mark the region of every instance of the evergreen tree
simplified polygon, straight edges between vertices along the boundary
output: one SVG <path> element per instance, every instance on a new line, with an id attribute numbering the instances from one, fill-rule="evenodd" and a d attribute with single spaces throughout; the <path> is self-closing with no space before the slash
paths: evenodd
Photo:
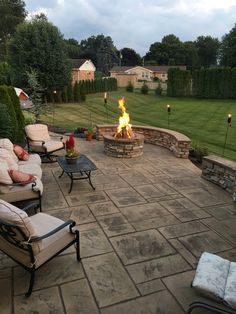
<path id="1" fill-rule="evenodd" d="M 8 109 L 6 104 L 0 102 L 0 138 L 8 138 L 12 141 L 14 142 L 14 135 L 12 126 L 12 122 L 9 114 Z"/>
<path id="2" fill-rule="evenodd" d="M 19 142 L 23 142 L 24 138 L 24 135 L 25 119 L 21 109 L 19 98 L 16 93 L 14 87 L 10 86 L 8 86 L 8 93 L 10 97 L 13 104 L 15 110 L 16 118 L 18 122 L 17 126 L 18 126 L 17 136 L 16 140 Z"/>

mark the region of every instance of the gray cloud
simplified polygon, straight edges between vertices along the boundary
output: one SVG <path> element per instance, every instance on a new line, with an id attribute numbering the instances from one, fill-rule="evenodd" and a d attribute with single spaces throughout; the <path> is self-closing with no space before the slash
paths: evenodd
<path id="1" fill-rule="evenodd" d="M 47 15 L 49 20 L 58 27 L 63 34 L 65 38 L 74 38 L 80 41 L 92 35 L 103 34 L 107 36 L 111 36 L 117 48 L 129 47 L 134 49 L 142 55 L 148 51 L 151 44 L 157 41 L 161 41 L 162 37 L 172 33 L 179 37 L 182 41 L 193 40 L 202 35 L 209 35 L 220 38 L 231 29 L 236 21 L 236 7 L 233 0 L 227 0 L 225 3 L 220 0 L 112 0 L 43 0 L 33 1 L 31 0 L 25 0 L 26 7 L 29 12 L 36 12 L 43 10 Z"/>

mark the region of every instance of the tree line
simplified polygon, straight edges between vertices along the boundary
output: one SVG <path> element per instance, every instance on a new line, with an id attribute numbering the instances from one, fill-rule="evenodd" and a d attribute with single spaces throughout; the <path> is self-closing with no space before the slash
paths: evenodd
<path id="1" fill-rule="evenodd" d="M 168 74 L 167 95 L 171 97 L 187 97 L 191 96 L 199 98 L 212 98 L 225 99 L 227 98 L 236 99 L 236 68 L 223 67 L 225 68 L 212 68 L 198 69 L 191 71 L 183 71 L 177 68 L 169 69 Z"/>

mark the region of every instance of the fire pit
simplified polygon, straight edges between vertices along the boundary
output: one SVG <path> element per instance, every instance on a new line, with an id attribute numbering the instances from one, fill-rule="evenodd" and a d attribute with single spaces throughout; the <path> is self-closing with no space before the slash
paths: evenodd
<path id="1" fill-rule="evenodd" d="M 104 151 L 106 155 L 114 157 L 123 158 L 129 158 L 141 156 L 143 153 L 144 136 L 140 134 L 135 134 L 132 130 L 132 126 L 129 122 L 130 120 L 129 115 L 126 111 L 124 102 L 124 98 L 119 100 L 119 107 L 122 111 L 122 115 L 119 119 L 119 124 L 116 131 L 114 135 L 104 135 Z"/>

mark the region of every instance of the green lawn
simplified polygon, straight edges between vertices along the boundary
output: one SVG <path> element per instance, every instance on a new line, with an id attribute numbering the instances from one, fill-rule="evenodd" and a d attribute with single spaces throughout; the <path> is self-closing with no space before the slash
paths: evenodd
<path id="1" fill-rule="evenodd" d="M 166 105 L 171 104 L 170 128 L 180 132 L 188 136 L 192 141 L 208 147 L 209 151 L 218 155 L 222 155 L 223 146 L 227 127 L 227 114 L 232 113 L 232 125 L 228 131 L 228 137 L 225 152 L 225 156 L 236 161 L 236 101 L 232 100 L 215 100 L 176 98 L 161 97 L 155 96 L 152 92 L 148 95 L 142 95 L 138 90 L 131 94 L 121 89 L 119 91 L 107 93 L 108 105 L 108 112 L 106 112 L 106 107 L 104 106 L 103 93 L 87 95 L 87 99 L 85 103 L 79 104 L 56 104 L 54 110 L 54 120 L 53 114 L 43 117 L 43 121 L 54 126 L 63 127 L 72 130 L 78 127 L 100 124 L 109 123 L 113 124 L 118 123 L 118 118 L 120 114 L 118 107 L 118 98 L 125 96 L 127 111 L 130 115 L 132 124 L 140 124 L 166 128 L 168 127 L 167 112 Z"/>

